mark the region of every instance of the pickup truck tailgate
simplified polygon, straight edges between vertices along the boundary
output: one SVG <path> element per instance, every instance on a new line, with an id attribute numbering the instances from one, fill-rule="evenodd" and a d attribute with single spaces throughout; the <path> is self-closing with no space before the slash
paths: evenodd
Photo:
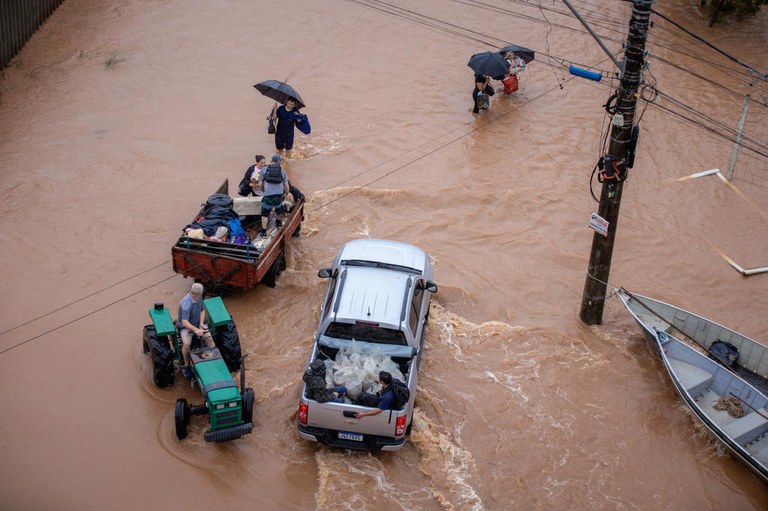
<path id="1" fill-rule="evenodd" d="M 339 403 L 318 403 L 314 401 L 308 401 L 307 425 L 313 427 L 321 427 L 327 429 L 333 429 L 344 432 L 362 433 L 379 436 L 394 437 L 396 425 L 397 416 L 405 413 L 392 410 L 383 411 L 380 415 L 363 417 L 359 419 L 344 416 L 344 411 L 359 412 L 370 410 L 369 408 Z"/>

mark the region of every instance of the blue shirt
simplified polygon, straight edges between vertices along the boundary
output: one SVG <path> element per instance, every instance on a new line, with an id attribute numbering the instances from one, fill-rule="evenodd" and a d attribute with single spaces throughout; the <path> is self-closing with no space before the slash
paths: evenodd
<path id="1" fill-rule="evenodd" d="M 393 409 L 395 403 L 396 397 L 394 392 L 390 386 L 381 394 L 379 403 L 377 407 L 382 410 L 386 410 Z"/>
<path id="2" fill-rule="evenodd" d="M 283 195 L 284 191 L 284 184 L 288 179 L 284 169 L 281 166 L 281 174 L 283 182 L 279 183 L 270 183 L 265 180 L 267 170 L 268 166 L 264 166 L 259 173 L 259 180 L 263 185 L 264 192 L 264 196 L 277 195 Z"/>
<path id="3" fill-rule="evenodd" d="M 178 328 L 185 328 L 181 322 L 185 319 L 194 326 L 198 328 L 200 327 L 199 322 L 203 306 L 203 301 L 201 296 L 198 297 L 197 302 L 192 301 L 191 293 L 188 293 L 181 301 L 179 305 L 178 316 Z"/>

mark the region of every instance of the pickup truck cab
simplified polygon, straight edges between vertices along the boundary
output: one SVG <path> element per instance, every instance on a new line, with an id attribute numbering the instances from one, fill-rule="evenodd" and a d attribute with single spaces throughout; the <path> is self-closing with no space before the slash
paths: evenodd
<path id="1" fill-rule="evenodd" d="M 327 292 L 321 308 L 320 319 L 308 365 L 316 359 L 334 359 L 339 350 L 348 348 L 353 341 L 357 350 L 366 351 L 379 350 L 399 366 L 410 392 L 410 400 L 398 410 L 386 410 L 377 415 L 355 418 L 354 413 L 371 409 L 357 404 L 331 402 L 321 403 L 307 398 L 306 385 L 302 387 L 297 424 L 298 433 L 302 438 L 332 446 L 361 450 L 397 450 L 403 445 L 411 426 L 415 396 L 429 313 L 431 296 L 438 288 L 432 281 L 432 267 L 427 254 L 415 246 L 393 241 L 369 239 L 349 241 L 343 246 L 330 267 L 319 271 L 318 276 L 329 280 Z"/>

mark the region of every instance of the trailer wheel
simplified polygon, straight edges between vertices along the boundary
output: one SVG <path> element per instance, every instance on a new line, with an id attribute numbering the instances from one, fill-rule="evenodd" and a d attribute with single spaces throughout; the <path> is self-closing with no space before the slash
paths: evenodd
<path id="1" fill-rule="evenodd" d="M 174 382 L 174 367 L 173 362 L 174 358 L 174 354 L 167 337 L 158 338 L 154 326 L 145 327 L 146 342 L 152 358 L 152 376 L 154 384 L 161 388 L 170 387 Z"/>
<path id="2" fill-rule="evenodd" d="M 241 355 L 241 347 L 237 330 L 234 321 L 217 328 L 214 336 L 214 340 L 227 367 L 230 372 L 234 372 L 240 367 Z"/>
<path id="3" fill-rule="evenodd" d="M 299 224 L 292 234 L 292 237 L 300 237 L 301 229 L 301 223 L 299 223 Z"/>
<path id="4" fill-rule="evenodd" d="M 285 260 L 284 253 L 280 251 L 280 253 L 275 260 L 267 272 L 262 281 L 267 287 L 274 288 L 276 285 L 276 281 L 277 277 L 281 271 L 285 268 Z"/>
<path id="5" fill-rule="evenodd" d="M 243 399 L 242 418 L 245 423 L 253 423 L 254 390 L 250 388 L 246 388 L 243 393 Z"/>
<path id="6" fill-rule="evenodd" d="M 175 429 L 176 435 L 179 440 L 183 440 L 188 436 L 187 429 L 190 419 L 190 409 L 186 399 L 181 398 L 176 400 L 175 411 Z"/>

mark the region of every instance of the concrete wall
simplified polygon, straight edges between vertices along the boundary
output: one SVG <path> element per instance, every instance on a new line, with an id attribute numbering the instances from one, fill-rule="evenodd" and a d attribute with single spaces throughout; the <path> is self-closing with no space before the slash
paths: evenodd
<path id="1" fill-rule="evenodd" d="M 0 70 L 6 67 L 12 59 L 53 11 L 61 4 L 63 0 L 0 0 Z"/>

